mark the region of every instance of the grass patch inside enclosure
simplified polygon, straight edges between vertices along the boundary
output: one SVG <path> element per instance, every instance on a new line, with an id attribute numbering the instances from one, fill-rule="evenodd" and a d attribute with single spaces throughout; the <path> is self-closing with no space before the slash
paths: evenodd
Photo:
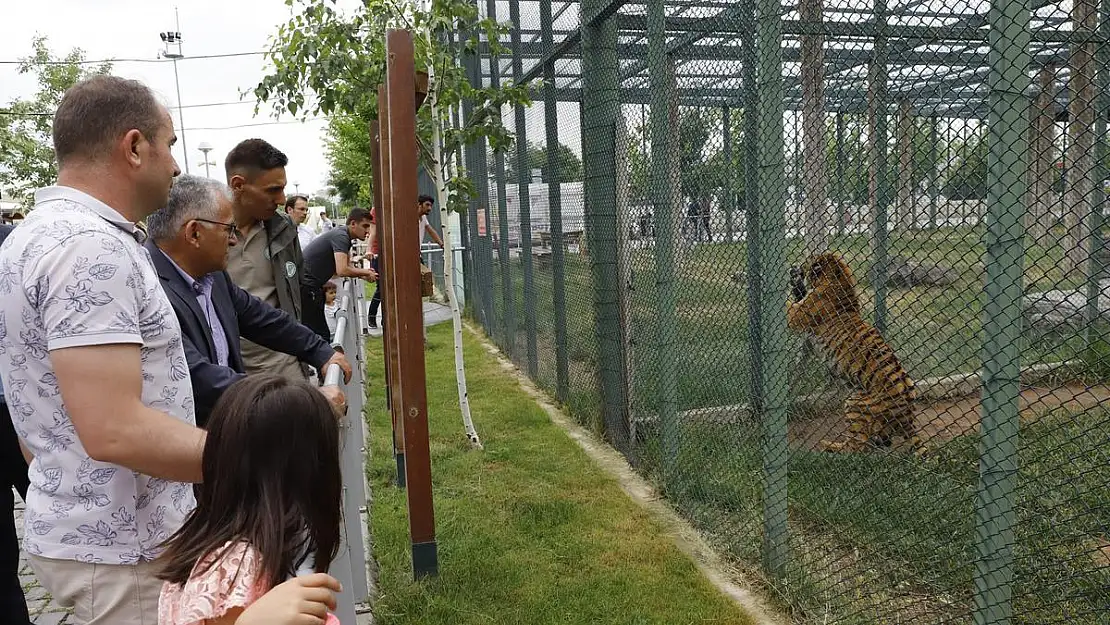
<path id="1" fill-rule="evenodd" d="M 486 449 L 469 451 L 459 415 L 449 324 L 429 328 L 426 366 L 433 482 L 440 567 L 439 578 L 414 583 L 412 579 L 405 493 L 395 487 L 390 420 L 385 409 L 380 339 L 370 339 L 367 365 L 371 381 L 367 415 L 370 426 L 370 478 L 373 491 L 372 530 L 381 571 L 380 598 L 374 610 L 378 624 L 517 624 L 619 623 L 623 624 L 750 623 L 745 614 L 708 582 L 670 540 L 663 527 L 627 497 L 543 411 L 468 332 L 465 340 L 470 398 L 474 420 Z"/>
<path id="2" fill-rule="evenodd" d="M 974 516 L 980 437 L 976 434 L 953 439 L 924 461 L 883 453 L 836 455 L 795 449 L 790 452 L 788 490 L 791 557 L 789 582 L 783 586 L 783 598 L 794 610 L 795 622 L 806 625 L 820 623 L 971 622 L 976 537 Z M 1110 445 L 1110 411 L 1100 408 L 1084 412 L 1057 410 L 1021 427 L 1018 444 L 1019 468 L 1015 493 L 1014 622 L 1026 625 L 1103 622 L 1110 604 L 1110 471 L 1105 451 Z M 761 530 L 759 439 L 738 429 L 692 425 L 684 429 L 675 475 L 668 493 L 696 525 L 737 561 L 758 565 Z M 657 457 L 648 472 L 658 472 Z"/>

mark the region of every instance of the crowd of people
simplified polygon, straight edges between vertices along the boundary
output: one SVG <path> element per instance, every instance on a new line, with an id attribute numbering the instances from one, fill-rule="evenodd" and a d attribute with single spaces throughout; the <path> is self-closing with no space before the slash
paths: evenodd
<path id="1" fill-rule="evenodd" d="M 54 117 L 53 140 L 58 169 L 57 184 L 35 191 L 34 207 L 19 226 L 0 226 L 0 454 L 4 478 L 0 546 L 0 616 L 5 624 L 30 623 L 18 576 L 19 550 L 14 525 L 12 488 L 26 502 L 23 548 L 40 583 L 82 625 L 331 624 L 339 582 L 326 573 L 339 545 L 341 494 L 339 421 L 347 403 L 341 388 L 323 385 L 324 371 L 336 364 L 349 382 L 352 370 L 344 354 L 332 347 L 338 277 L 378 280 L 373 210 L 351 209 L 344 226 L 317 232 L 304 227 L 308 201 L 302 196 L 285 198 L 287 156 L 263 139 L 246 139 L 226 154 L 226 182 L 181 174 L 170 150 L 177 139 L 168 110 L 142 82 L 99 75 L 68 89 Z M 369 270 L 350 257 L 354 240 L 369 240 L 372 247 Z M 421 201 L 422 228 L 441 241 L 424 217 L 432 206 Z"/>

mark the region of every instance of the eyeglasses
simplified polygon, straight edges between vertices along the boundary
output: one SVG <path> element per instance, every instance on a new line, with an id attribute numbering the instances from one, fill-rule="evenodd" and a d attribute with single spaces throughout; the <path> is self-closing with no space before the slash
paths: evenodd
<path id="1" fill-rule="evenodd" d="M 216 225 L 223 226 L 229 236 L 233 236 L 237 238 L 241 238 L 241 233 L 234 223 L 226 223 L 207 219 L 197 218 L 193 220 Z"/>

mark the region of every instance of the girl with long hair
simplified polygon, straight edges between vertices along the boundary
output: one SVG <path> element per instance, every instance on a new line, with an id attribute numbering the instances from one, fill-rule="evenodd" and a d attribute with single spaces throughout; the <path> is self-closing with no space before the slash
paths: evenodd
<path id="1" fill-rule="evenodd" d="M 210 417 L 202 464 L 204 482 L 197 490 L 197 507 L 165 545 L 159 576 L 164 582 L 159 603 L 159 625 L 230 625 L 249 606 L 268 591 L 300 573 L 325 572 L 339 549 L 341 516 L 340 432 L 335 413 L 322 394 L 307 383 L 293 382 L 279 375 L 261 374 L 240 379 L 221 396 Z M 326 623 L 338 625 L 338 619 L 329 612 Z"/>

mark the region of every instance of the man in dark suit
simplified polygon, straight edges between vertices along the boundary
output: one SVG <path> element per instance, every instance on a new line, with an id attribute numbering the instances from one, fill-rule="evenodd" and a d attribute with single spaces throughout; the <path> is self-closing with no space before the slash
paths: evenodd
<path id="1" fill-rule="evenodd" d="M 19 576 L 19 565 L 20 547 L 15 528 L 13 486 L 19 493 L 20 497 L 26 500 L 29 483 L 28 476 L 28 466 L 21 451 L 3 392 L 3 381 L 0 379 L 0 475 L 0 552 L 0 616 L 4 617 L 4 623 L 15 625 L 30 625 L 30 619 Z M 0 245 L 15 227 L 9 224 L 0 224 Z"/>
<path id="2" fill-rule="evenodd" d="M 323 371 L 332 364 L 339 364 L 348 382 L 352 371 L 346 358 L 310 329 L 298 323 L 295 317 L 260 300 L 234 284 L 226 273 L 229 246 L 237 244 L 237 231 L 233 222 L 231 193 L 222 182 L 196 176 L 183 175 L 176 178 L 166 206 L 146 219 L 149 239 L 145 244 L 180 324 L 196 405 L 197 426 L 203 427 L 218 398 L 230 385 L 245 375 L 239 337 L 243 337 L 266 348 L 288 354 Z M 339 387 L 321 387 L 321 391 L 340 408 L 346 403 Z"/>

